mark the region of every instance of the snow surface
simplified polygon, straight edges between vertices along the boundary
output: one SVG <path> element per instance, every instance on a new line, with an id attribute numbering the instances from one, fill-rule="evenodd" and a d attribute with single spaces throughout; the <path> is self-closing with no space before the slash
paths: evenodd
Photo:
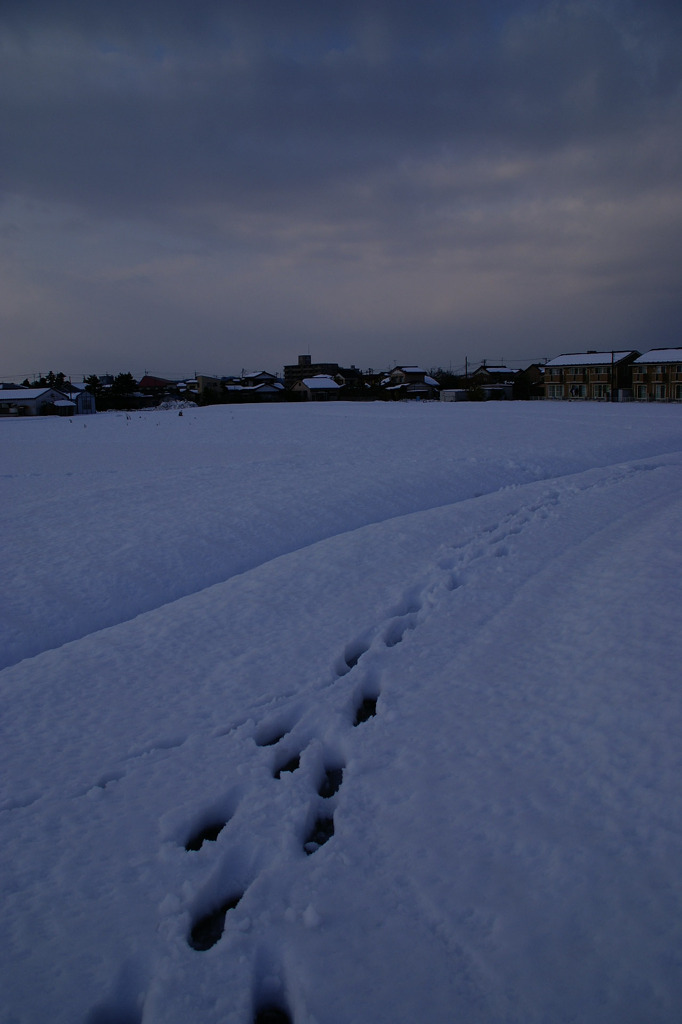
<path id="1" fill-rule="evenodd" d="M 249 1024 L 266 1004 L 281 1007 L 295 1024 L 677 1022 L 682 1004 L 682 773 L 681 608 L 682 408 L 668 406 L 555 403 L 304 405 L 222 407 L 0 422 L 2 505 L 0 816 L 3 946 L 0 962 L 1 1024 Z M 211 928 L 205 917 L 222 907 L 224 918 Z"/>

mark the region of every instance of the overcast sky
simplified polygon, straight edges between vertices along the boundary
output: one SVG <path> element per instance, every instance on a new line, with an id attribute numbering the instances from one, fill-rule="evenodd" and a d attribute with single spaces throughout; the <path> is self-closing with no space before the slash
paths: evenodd
<path id="1" fill-rule="evenodd" d="M 682 314 L 682 8 L 681 2 L 434 0 L 225 0 L 1 0 L 0 22 L 0 379 L 54 370 L 74 375 L 126 371 L 174 376 L 280 368 L 308 351 L 314 359 L 383 370 L 399 362 L 448 367 L 485 359 L 519 365 L 566 351 L 680 345 Z"/>

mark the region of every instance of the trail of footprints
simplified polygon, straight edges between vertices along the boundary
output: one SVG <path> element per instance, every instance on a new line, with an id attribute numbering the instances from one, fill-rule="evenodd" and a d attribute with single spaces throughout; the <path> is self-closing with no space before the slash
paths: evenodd
<path id="1" fill-rule="evenodd" d="M 191 948 L 198 951 L 205 951 L 213 947 L 222 937 L 228 912 L 236 908 L 245 893 L 237 891 L 229 894 L 224 901 L 196 919 L 192 923 L 187 940 Z M 324 810 L 317 815 L 303 842 L 303 850 L 308 855 L 312 855 L 334 835 L 334 821 L 333 812 Z M 185 851 L 198 852 L 205 844 L 215 842 L 230 820 L 211 820 L 189 835 L 185 843 Z M 344 765 L 330 762 L 325 768 L 317 786 L 317 794 L 323 801 L 328 801 L 338 793 L 343 781 Z M 355 709 L 353 725 L 357 727 L 376 715 L 378 695 L 363 696 Z M 281 779 L 284 774 L 296 772 L 300 768 L 301 754 L 297 753 L 277 764 L 273 772 L 273 778 Z M 255 740 L 258 747 L 276 747 L 289 733 L 278 730 L 275 734 L 266 734 Z"/>
<path id="2" fill-rule="evenodd" d="M 194 919 L 187 936 L 187 944 L 196 952 L 205 952 L 217 944 L 224 933 L 227 915 L 238 906 L 245 892 L 233 891 L 218 905 Z M 334 836 L 334 811 L 325 809 L 318 813 L 303 842 L 303 851 L 310 857 Z M 331 760 L 324 768 L 317 785 L 317 796 L 324 802 L 330 801 L 339 791 L 343 782 L 344 765 Z M 185 843 L 185 851 L 190 852 L 200 851 L 206 843 L 215 843 L 230 819 L 220 819 L 207 822 L 188 836 Z M 292 1024 L 293 1019 L 289 1009 L 282 1003 L 269 1002 L 254 1009 L 253 1024 Z M 378 694 L 361 697 L 354 711 L 353 726 L 357 727 L 376 715 Z M 298 771 L 301 764 L 301 752 L 275 762 L 273 777 L 280 780 L 284 775 Z M 291 730 L 284 731 L 278 730 L 273 733 L 267 732 L 257 733 L 254 739 L 258 748 L 277 747 Z M 364 651 L 357 654 L 356 663 L 360 656 Z"/>
<path id="3" fill-rule="evenodd" d="M 544 511 L 544 503 L 530 509 L 525 509 L 482 531 L 488 541 L 488 545 L 470 544 L 452 549 L 453 555 L 439 561 L 437 576 L 426 587 L 406 595 L 400 608 L 380 625 L 348 644 L 335 666 L 335 683 L 356 669 L 362 657 L 372 648 L 392 649 L 403 641 L 407 633 L 417 627 L 435 601 L 462 585 L 454 569 L 467 566 L 489 553 L 498 558 L 509 554 L 504 542 L 521 531 L 534 515 Z M 302 847 L 306 856 L 312 856 L 334 837 L 334 798 L 340 791 L 344 778 L 344 764 L 330 758 L 317 780 L 316 793 L 320 801 L 312 824 L 303 839 Z M 238 905 L 246 893 L 246 889 L 228 891 L 222 902 L 193 919 L 187 937 L 187 944 L 198 953 L 208 951 L 219 942 L 224 932 L 228 916 Z M 199 851 L 207 844 L 215 843 L 230 819 L 211 818 L 188 836 L 184 845 L 188 853 Z M 352 727 L 357 728 L 377 715 L 379 689 L 366 683 L 364 690 L 360 690 L 352 710 Z M 293 1020 L 290 1010 L 284 1003 L 268 1000 L 254 1009 L 253 1024 L 292 1024 Z M 282 729 L 281 722 L 277 725 L 266 722 L 255 730 L 253 738 L 257 748 L 277 748 L 294 730 L 296 722 Z M 295 753 L 283 750 L 281 758 L 275 758 L 272 776 L 279 780 L 300 770 L 305 745 Z"/>

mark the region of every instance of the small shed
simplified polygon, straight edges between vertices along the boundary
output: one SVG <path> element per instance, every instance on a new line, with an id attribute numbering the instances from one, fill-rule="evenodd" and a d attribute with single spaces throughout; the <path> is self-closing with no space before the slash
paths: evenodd
<path id="1" fill-rule="evenodd" d="M 76 414 L 77 410 L 76 403 L 70 400 L 62 398 L 53 403 L 58 415 L 63 416 L 68 416 Z"/>

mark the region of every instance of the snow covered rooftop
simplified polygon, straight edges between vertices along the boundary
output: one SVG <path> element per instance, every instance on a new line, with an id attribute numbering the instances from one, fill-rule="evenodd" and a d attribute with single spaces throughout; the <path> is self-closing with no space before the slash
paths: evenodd
<path id="1" fill-rule="evenodd" d="M 617 362 L 633 354 L 633 350 L 617 351 L 587 352 L 562 354 L 549 361 L 544 365 L 547 367 L 558 367 L 574 365 L 593 365 L 610 364 L 612 360 Z"/>
<path id="2" fill-rule="evenodd" d="M 48 387 L 43 388 L 24 388 L 5 390 L 0 391 L 0 401 L 21 401 L 34 400 L 45 394 L 52 389 Z"/>
<path id="3" fill-rule="evenodd" d="M 318 375 L 311 378 L 305 378 L 303 382 L 309 389 L 321 389 L 338 388 L 341 386 L 329 376 L 322 375 Z"/>
<path id="4" fill-rule="evenodd" d="M 682 348 L 667 348 L 663 349 L 653 349 L 646 352 L 633 361 L 638 364 L 647 363 L 666 363 L 671 362 L 678 363 L 682 363 Z"/>

